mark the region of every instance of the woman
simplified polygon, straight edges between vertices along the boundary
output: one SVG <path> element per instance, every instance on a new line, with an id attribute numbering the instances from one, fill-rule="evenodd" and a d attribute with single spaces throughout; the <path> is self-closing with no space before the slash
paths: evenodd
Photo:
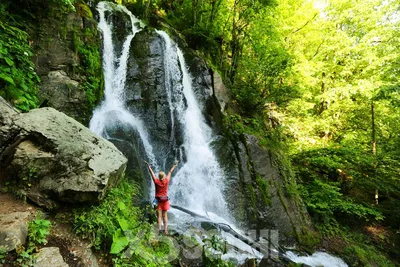
<path id="1" fill-rule="evenodd" d="M 157 219 L 159 231 L 161 231 L 161 219 L 163 219 L 164 227 L 164 233 L 168 235 L 168 219 L 167 212 L 170 208 L 168 197 L 168 185 L 171 178 L 172 173 L 176 167 L 179 161 L 174 164 L 166 177 L 164 172 L 160 171 L 158 175 L 158 180 L 156 177 L 149 163 L 147 161 L 146 163 L 150 173 L 153 181 L 155 185 L 156 192 L 155 196 L 158 202 L 157 215 Z"/>

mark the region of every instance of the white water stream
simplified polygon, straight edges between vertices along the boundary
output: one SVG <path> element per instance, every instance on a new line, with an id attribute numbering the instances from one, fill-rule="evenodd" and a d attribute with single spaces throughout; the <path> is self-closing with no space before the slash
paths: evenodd
<path id="1" fill-rule="evenodd" d="M 299 256 L 294 253 L 290 251 L 286 253 L 286 257 L 293 261 L 297 263 L 301 263 L 306 264 L 312 267 L 347 267 L 348 265 L 342 260 L 327 253 L 323 252 L 316 252 L 314 253 L 310 256 Z"/>
<path id="2" fill-rule="evenodd" d="M 199 214 L 207 215 L 207 212 L 213 212 L 225 218 L 229 218 L 225 200 L 223 195 L 224 183 L 223 173 L 209 145 L 213 137 L 210 127 L 205 123 L 202 115 L 192 87 L 192 79 L 188 71 L 182 52 L 164 31 L 156 31 L 165 41 L 164 62 L 166 77 L 166 87 L 171 113 L 171 123 L 175 123 L 173 117 L 173 113 L 177 112 L 179 123 L 183 124 L 184 132 L 184 140 L 183 147 L 186 154 L 186 162 L 172 178 L 169 195 L 176 203 Z"/>
<path id="3" fill-rule="evenodd" d="M 131 114 L 126 108 L 124 99 L 125 95 L 125 85 L 127 68 L 127 64 L 131 42 L 136 33 L 141 30 L 136 26 L 140 22 L 130 11 L 123 6 L 105 2 L 100 2 L 97 7 L 100 17 L 98 27 L 102 33 L 103 41 L 103 66 L 105 85 L 104 100 L 99 107 L 95 109 L 90 124 L 90 129 L 98 135 L 108 138 L 107 131 L 107 127 L 111 128 L 117 125 L 125 127 L 130 127 L 138 132 L 150 163 L 157 168 L 157 163 L 154 156 L 153 149 L 149 141 L 148 135 L 142 122 Z M 124 40 L 121 54 L 117 56 L 112 37 L 113 27 L 112 23 L 106 19 L 106 12 L 122 12 L 129 16 L 131 23 L 131 32 Z"/>
<path id="4" fill-rule="evenodd" d="M 182 125 L 184 139 L 181 147 L 174 149 L 180 149 L 185 155 L 185 161 L 173 176 L 169 190 L 169 195 L 173 203 L 183 207 L 198 214 L 208 217 L 212 222 L 229 224 L 238 232 L 228 211 L 223 193 L 224 189 L 224 174 L 209 144 L 213 141 L 212 130 L 205 122 L 192 87 L 192 79 L 188 71 L 182 52 L 164 31 L 157 31 L 164 41 L 164 67 L 165 81 L 164 85 L 170 110 L 170 118 L 171 130 L 177 124 Z M 135 34 L 141 30 L 136 25 L 140 23 L 129 10 L 122 6 L 107 2 L 100 2 L 97 8 L 99 12 L 99 22 L 98 27 L 103 35 L 103 66 L 105 82 L 104 99 L 100 106 L 95 109 L 90 124 L 90 130 L 105 138 L 113 139 L 106 131 L 115 127 L 122 127 L 136 132 L 140 138 L 149 161 L 156 171 L 160 170 L 156 162 L 164 162 L 154 151 L 146 128 L 146 124 L 129 112 L 125 104 L 125 85 L 130 46 Z M 131 28 L 123 41 L 121 52 L 118 54 L 112 37 L 113 25 L 109 15 L 118 12 L 128 15 L 131 23 Z M 248 257 L 256 257 L 260 258 L 263 254 L 258 253 L 238 239 L 229 235 L 224 235 L 228 242 L 235 245 L 244 253 L 240 254 L 231 250 L 225 257 L 232 257 L 241 263 Z M 190 222 L 190 216 L 179 211 L 172 209 L 171 213 L 177 222 Z M 316 256 L 306 257 L 298 257 L 289 252 L 286 256 L 294 260 L 311 260 L 309 261 L 301 261 L 313 266 L 310 261 Z M 329 257 L 320 265 L 325 266 L 347 266 L 345 265 L 329 265 L 333 260 Z M 172 143 L 174 136 L 172 130 L 170 134 Z M 154 185 L 151 191 L 154 195 Z"/>

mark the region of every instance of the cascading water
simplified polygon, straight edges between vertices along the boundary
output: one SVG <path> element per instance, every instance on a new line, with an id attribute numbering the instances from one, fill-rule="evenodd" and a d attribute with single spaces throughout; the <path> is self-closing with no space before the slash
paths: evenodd
<path id="1" fill-rule="evenodd" d="M 100 106 L 94 111 L 93 116 L 90 122 L 90 129 L 94 132 L 106 138 L 110 138 L 107 132 L 107 129 L 118 127 L 130 127 L 138 132 L 150 162 L 157 167 L 157 163 L 154 156 L 153 149 L 149 141 L 148 135 L 141 121 L 130 114 L 125 106 L 124 99 L 124 95 L 127 67 L 127 63 L 131 42 L 136 33 L 141 30 L 135 24 L 139 24 L 139 20 L 135 18 L 133 14 L 123 6 L 113 4 L 106 2 L 100 2 L 97 7 L 100 17 L 98 27 L 103 34 L 103 66 L 105 85 L 104 100 Z M 113 25 L 106 17 L 106 12 L 118 12 L 118 11 L 128 15 L 131 23 L 131 33 L 126 37 L 122 47 L 122 51 L 120 55 L 116 55 L 116 50 L 112 39 Z"/>
<path id="2" fill-rule="evenodd" d="M 165 32 L 157 31 L 165 43 L 164 59 L 165 77 L 165 87 L 169 104 L 171 129 L 175 128 L 175 113 L 178 121 L 183 125 L 184 133 L 184 141 L 181 150 L 186 154 L 186 162 L 175 175 L 171 183 L 170 192 L 171 199 L 183 206 L 198 213 L 205 214 L 209 211 L 229 218 L 223 194 L 223 173 L 215 157 L 208 144 L 212 141 L 211 129 L 204 122 L 192 88 L 191 81 L 182 53 Z M 105 2 L 99 2 L 98 9 L 100 18 L 98 27 L 103 34 L 103 64 L 105 83 L 105 98 L 101 105 L 96 109 L 90 122 L 90 129 L 96 133 L 110 140 L 116 139 L 108 134 L 108 130 L 118 127 L 129 127 L 133 130 L 138 132 L 148 158 L 155 170 L 159 170 L 157 162 L 163 162 L 163 159 L 158 159 L 154 152 L 145 126 L 142 121 L 128 111 L 125 102 L 125 85 L 130 45 L 133 38 L 140 29 L 135 25 L 139 22 L 126 7 Z M 125 38 L 120 55 L 117 55 L 115 45 L 112 38 L 113 28 L 110 18 L 106 16 L 106 12 L 122 12 L 129 16 L 131 23 L 131 31 Z M 169 135 L 173 138 L 173 132 Z M 154 186 L 151 191 L 154 192 Z"/>
<path id="3" fill-rule="evenodd" d="M 289 259 L 297 263 L 300 263 L 307 264 L 307 266 L 315 267 L 322 266 L 343 267 L 347 267 L 348 265 L 339 258 L 335 257 L 324 252 L 316 252 L 310 256 L 299 256 L 292 252 L 287 252 L 286 255 Z"/>
<path id="4" fill-rule="evenodd" d="M 183 125 L 184 131 L 184 138 L 183 147 L 186 154 L 186 162 L 173 178 L 170 189 L 170 195 L 172 199 L 181 205 L 197 213 L 205 215 L 208 211 L 221 215 L 226 218 L 229 216 L 223 194 L 224 180 L 223 173 L 209 145 L 212 140 L 211 128 L 205 123 L 193 91 L 191 79 L 181 50 L 173 43 L 168 35 L 162 31 L 156 31 L 165 41 L 164 61 L 166 76 L 166 87 L 171 113 L 171 123 L 174 123 L 173 112 L 177 113 L 179 122 Z"/>

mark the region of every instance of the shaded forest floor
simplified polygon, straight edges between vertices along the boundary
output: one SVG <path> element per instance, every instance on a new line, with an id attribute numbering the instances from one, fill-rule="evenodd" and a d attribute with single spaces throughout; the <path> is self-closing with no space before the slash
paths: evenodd
<path id="1" fill-rule="evenodd" d="M 95 255 L 92 251 L 90 242 L 81 239 L 74 234 L 71 224 L 63 223 L 63 214 L 59 213 L 56 215 L 46 214 L 39 208 L 22 199 L 20 199 L 9 193 L 0 192 L 0 215 L 3 215 L 16 212 L 27 212 L 31 213 L 31 219 L 34 219 L 37 213 L 40 212 L 44 213 L 46 218 L 52 223 L 52 229 L 47 237 L 48 243 L 42 246 L 37 246 L 36 251 L 43 247 L 58 247 L 65 262 L 71 267 L 78 267 L 95 266 L 103 267 L 110 266 L 110 263 L 107 257 L 103 257 L 102 253 L 100 252 Z M 18 256 L 17 251 L 13 251 L 5 255 L 5 261 L 3 267 L 15 266 Z"/>

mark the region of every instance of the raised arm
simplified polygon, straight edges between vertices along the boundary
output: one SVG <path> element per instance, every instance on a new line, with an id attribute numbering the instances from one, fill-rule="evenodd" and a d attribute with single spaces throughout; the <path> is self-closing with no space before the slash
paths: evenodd
<path id="1" fill-rule="evenodd" d="M 153 182 L 155 182 L 156 178 L 156 177 L 150 165 L 146 160 L 145 162 L 147 165 L 149 171 L 151 175 Z"/>
<path id="2" fill-rule="evenodd" d="M 166 179 L 169 181 L 171 178 L 172 173 L 177 166 L 179 162 L 178 160 L 172 167 L 168 173 Z"/>

